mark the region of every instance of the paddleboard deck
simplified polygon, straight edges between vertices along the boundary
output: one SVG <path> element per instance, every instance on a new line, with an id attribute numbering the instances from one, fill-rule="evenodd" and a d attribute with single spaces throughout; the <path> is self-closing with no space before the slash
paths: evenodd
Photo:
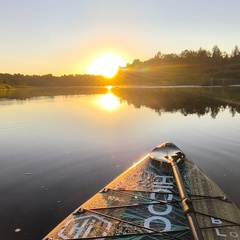
<path id="1" fill-rule="evenodd" d="M 186 217 L 176 180 L 170 165 L 154 159 L 149 153 L 130 168 L 115 179 L 103 189 L 82 205 L 72 213 L 47 235 L 43 240 L 78 239 L 161 239 L 167 240 L 172 239 L 183 239 L 185 240 L 194 239 Z M 156 148 L 167 154 L 173 152 L 181 155 L 181 160 L 178 164 L 178 168 L 185 188 L 191 202 L 191 209 L 196 217 L 203 239 L 209 240 L 240 239 L 240 210 L 211 179 L 204 174 L 183 152 L 172 143 L 166 142 Z"/>

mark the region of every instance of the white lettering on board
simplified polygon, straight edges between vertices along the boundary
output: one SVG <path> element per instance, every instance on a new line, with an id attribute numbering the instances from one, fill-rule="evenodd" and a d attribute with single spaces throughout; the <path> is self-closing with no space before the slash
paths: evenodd
<path id="1" fill-rule="evenodd" d="M 75 232 L 77 233 L 72 237 L 75 238 L 79 238 L 80 235 L 82 231 L 85 227 L 89 221 L 89 219 L 86 219 L 81 226 L 82 227 L 77 226 L 80 224 L 74 224 L 74 225 L 70 231 L 69 234 L 71 235 Z"/>
<path id="2" fill-rule="evenodd" d="M 112 223 L 101 217 L 97 215 L 93 214 L 94 215 L 90 215 L 74 218 L 69 220 L 58 233 L 58 236 L 62 238 L 63 239 L 70 239 L 68 238 L 74 239 L 78 239 L 82 233 L 82 238 L 87 238 L 89 234 L 94 227 L 94 224 L 97 223 L 102 222 L 103 228 L 104 226 L 106 231 L 102 232 L 102 236 L 107 236 L 107 232 L 110 230 Z M 70 230 L 68 230 L 69 226 L 73 223 L 74 221 L 74 223 Z"/>
<path id="3" fill-rule="evenodd" d="M 97 220 L 92 220 L 85 232 L 84 231 L 83 238 L 86 238 L 90 232 L 93 227 L 93 226 L 96 221 Z"/>
<path id="4" fill-rule="evenodd" d="M 216 219 L 212 217 L 211 218 L 211 222 L 214 224 L 222 224 L 222 221 L 220 219 Z"/>
<path id="5" fill-rule="evenodd" d="M 159 179 L 159 181 L 158 182 L 154 182 L 154 186 L 153 186 L 155 191 L 159 191 L 163 193 L 171 193 L 169 194 L 168 195 L 167 200 L 170 201 L 172 200 L 173 196 L 172 192 L 168 189 L 172 189 L 173 187 L 173 176 L 162 176 L 158 175 L 155 177 Z"/>
<path id="6" fill-rule="evenodd" d="M 215 228 L 215 231 L 217 236 L 226 237 L 228 235 L 220 233 L 220 230 L 217 228 Z"/>
<path id="7" fill-rule="evenodd" d="M 238 233 L 234 232 L 230 232 L 230 235 L 235 238 L 239 236 Z"/>
<path id="8" fill-rule="evenodd" d="M 228 237 L 229 235 L 234 238 L 237 238 L 239 236 L 238 233 L 237 233 L 233 231 L 229 232 L 231 233 L 227 232 L 220 232 L 219 228 L 215 228 L 215 232 L 217 236 L 222 237 Z M 222 224 L 222 221 L 219 219 L 218 219 L 211 217 L 211 221 L 213 224 L 220 225 Z M 235 229 L 234 227 L 228 227 L 228 229 L 232 230 L 236 230 Z"/>
<path id="9" fill-rule="evenodd" d="M 166 218 L 158 216 L 152 216 L 145 220 L 144 225 L 144 227 L 149 228 L 150 228 L 150 224 L 152 221 L 156 221 L 157 220 L 161 221 L 165 223 L 165 228 L 161 231 L 170 231 L 171 229 L 171 222 Z"/>
<path id="10" fill-rule="evenodd" d="M 222 224 L 222 221 L 219 219 L 218 219 L 211 217 L 211 221 L 213 224 L 220 225 Z M 216 235 L 221 237 L 225 237 L 228 235 L 220 233 L 220 230 L 217 228 L 215 228 Z"/>
<path id="11" fill-rule="evenodd" d="M 152 214 L 159 215 L 165 215 L 169 214 L 172 210 L 172 206 L 167 204 L 166 205 L 167 209 L 165 211 L 161 212 L 155 211 L 154 209 L 154 205 L 150 205 L 149 204 L 148 209 Z M 150 198 L 154 200 L 155 198 L 156 200 L 155 193 L 151 193 L 150 196 Z M 169 201 L 172 200 L 173 195 L 171 194 L 169 194 L 167 201 L 168 199 Z M 169 193 L 171 193 L 172 192 L 168 190 L 164 190 L 164 192 Z"/>
<path id="12" fill-rule="evenodd" d="M 231 231 L 233 232 L 230 232 L 231 237 L 235 238 L 239 236 L 237 232 Z M 228 227 L 228 229 L 233 230 L 235 230 L 235 227 Z"/>
<path id="13" fill-rule="evenodd" d="M 171 230 L 171 222 L 166 218 L 162 216 L 168 215 L 171 211 L 172 213 L 172 206 L 167 204 L 166 205 L 166 209 L 163 211 L 157 211 L 154 209 L 154 205 L 149 205 L 148 208 L 149 212 L 158 216 L 153 216 L 146 219 L 144 223 L 144 226 L 148 228 L 149 228 L 152 221 L 156 221 L 157 220 L 161 221 L 165 223 L 165 227 L 163 230 L 163 231 L 167 231 Z M 154 186 L 153 186 L 155 191 L 158 191 L 162 193 L 169 193 L 167 197 L 167 201 L 171 201 L 173 197 L 173 195 L 171 191 L 169 190 L 173 188 L 173 176 L 164 176 L 156 175 L 158 176 L 154 176 L 160 181 L 154 182 Z M 156 197 L 156 193 L 152 193 L 151 192 L 150 197 L 152 200 L 157 200 Z"/>

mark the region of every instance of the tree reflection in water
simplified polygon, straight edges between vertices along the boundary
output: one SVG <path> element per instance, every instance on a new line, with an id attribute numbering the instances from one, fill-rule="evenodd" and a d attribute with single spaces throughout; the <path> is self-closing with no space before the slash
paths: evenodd
<path id="1" fill-rule="evenodd" d="M 154 110 L 159 114 L 163 112 L 180 112 L 186 116 L 190 114 L 197 114 L 199 117 L 209 113 L 214 119 L 218 114 L 219 112 L 227 108 L 228 108 L 232 116 L 240 112 L 240 87 L 171 87 L 166 88 L 162 87 L 158 88 L 131 87 L 127 88 L 115 87 L 107 88 L 99 87 L 76 87 L 74 88 L 51 88 L 33 89 L 15 90 L 0 92 L 0 105 L 1 103 L 1 99 L 11 99 L 24 100 L 35 97 L 49 97 L 54 98 L 54 96 L 67 95 L 89 95 L 102 94 L 101 105 L 110 110 L 120 105 L 120 102 L 126 102 L 133 105 L 136 109 L 144 106 Z"/>
<path id="2" fill-rule="evenodd" d="M 154 110 L 160 114 L 163 112 L 174 112 L 178 111 L 186 116 L 190 114 L 197 114 L 198 116 L 202 116 L 206 114 L 211 114 L 212 118 L 216 117 L 218 113 L 224 109 L 228 108 L 233 117 L 236 113 L 240 113 L 240 87 L 219 88 L 212 88 L 206 87 L 192 88 L 188 88 L 116 88 L 112 89 L 112 92 L 121 99 L 127 101 L 128 104 L 133 104 L 137 108 L 144 106 L 150 108 Z"/>

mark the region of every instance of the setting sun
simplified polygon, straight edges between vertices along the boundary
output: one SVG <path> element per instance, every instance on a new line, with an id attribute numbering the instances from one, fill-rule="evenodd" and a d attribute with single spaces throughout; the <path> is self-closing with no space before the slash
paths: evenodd
<path id="1" fill-rule="evenodd" d="M 111 78 L 117 73 L 119 67 L 121 66 L 125 66 L 126 64 L 125 60 L 119 56 L 116 55 L 111 53 L 106 53 L 108 54 L 104 54 L 96 58 L 88 67 L 88 72 L 89 74 L 98 75 L 103 75 L 104 77 Z"/>

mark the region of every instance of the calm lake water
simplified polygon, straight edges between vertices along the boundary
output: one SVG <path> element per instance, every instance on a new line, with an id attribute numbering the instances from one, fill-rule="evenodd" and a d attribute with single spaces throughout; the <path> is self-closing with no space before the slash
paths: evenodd
<path id="1" fill-rule="evenodd" d="M 239 183 L 240 184 L 240 87 L 224 88 L 218 88 L 112 88 L 110 92 L 107 88 L 21 90 L 0 93 L 0 206 L 1 222 L 0 233 L 1 239 L 16 240 L 30 240 L 43 238 L 53 227 L 85 201 L 103 187 L 111 180 L 156 146 L 165 141 L 172 141 L 180 148 L 221 187 L 230 198 L 240 207 Z M 20 229 L 19 233 L 14 231 Z"/>

